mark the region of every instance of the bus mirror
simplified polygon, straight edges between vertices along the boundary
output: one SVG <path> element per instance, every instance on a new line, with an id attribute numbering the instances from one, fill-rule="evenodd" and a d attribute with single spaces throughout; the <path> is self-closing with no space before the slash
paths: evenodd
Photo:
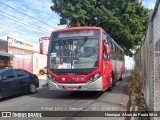
<path id="1" fill-rule="evenodd" d="M 106 48 L 106 52 L 105 53 L 107 57 L 109 54 L 109 52 Z"/>
<path id="2" fill-rule="evenodd" d="M 108 42 L 105 46 L 105 53 L 107 57 L 110 53 L 110 50 L 108 44 Z"/>
<path id="3" fill-rule="evenodd" d="M 104 47 L 105 51 L 105 55 L 108 56 L 109 56 L 110 52 L 109 45 L 107 44 L 109 44 L 107 40 L 104 39 L 103 42 Z"/>

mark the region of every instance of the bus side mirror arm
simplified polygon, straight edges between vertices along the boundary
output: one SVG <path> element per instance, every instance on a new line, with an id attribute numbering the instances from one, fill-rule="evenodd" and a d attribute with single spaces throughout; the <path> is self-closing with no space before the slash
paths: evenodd
<path id="1" fill-rule="evenodd" d="M 106 45 L 105 46 L 105 52 L 106 56 L 109 56 L 110 52 L 108 44 Z"/>
<path id="2" fill-rule="evenodd" d="M 109 55 L 105 56 L 107 55 L 103 55 L 103 59 L 105 60 L 109 60 Z"/>

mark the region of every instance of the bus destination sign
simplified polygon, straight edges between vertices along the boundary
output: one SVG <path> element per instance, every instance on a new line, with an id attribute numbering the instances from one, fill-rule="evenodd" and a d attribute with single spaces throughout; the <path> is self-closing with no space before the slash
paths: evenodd
<path id="1" fill-rule="evenodd" d="M 73 32 L 68 32 L 60 33 L 58 34 L 58 38 L 62 38 L 73 37 L 83 37 L 87 36 L 85 37 L 90 36 L 94 36 L 94 31 L 71 31 Z"/>

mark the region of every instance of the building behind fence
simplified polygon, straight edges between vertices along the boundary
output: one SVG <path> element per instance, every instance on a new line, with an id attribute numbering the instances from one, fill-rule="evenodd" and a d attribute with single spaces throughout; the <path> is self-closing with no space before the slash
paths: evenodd
<path id="1" fill-rule="evenodd" d="M 154 10 L 151 10 L 149 19 L 147 31 L 142 45 L 135 55 L 135 60 L 138 67 L 140 71 L 142 76 L 143 88 L 145 100 L 149 111 L 160 111 L 160 0 L 157 0 Z"/>

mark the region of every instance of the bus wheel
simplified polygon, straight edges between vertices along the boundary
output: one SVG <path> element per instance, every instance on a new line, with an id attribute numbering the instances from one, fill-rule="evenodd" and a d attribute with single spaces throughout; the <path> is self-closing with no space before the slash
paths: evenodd
<path id="1" fill-rule="evenodd" d="M 111 91 L 113 87 L 114 84 L 113 79 L 114 81 L 113 77 L 113 73 L 112 76 L 110 79 L 111 86 L 108 88 L 108 91 Z"/>
<path id="2" fill-rule="evenodd" d="M 123 74 L 122 74 L 120 79 L 118 80 L 121 81 L 123 80 Z"/>
<path id="3" fill-rule="evenodd" d="M 123 80 L 122 77 L 118 80 L 122 81 Z"/>

